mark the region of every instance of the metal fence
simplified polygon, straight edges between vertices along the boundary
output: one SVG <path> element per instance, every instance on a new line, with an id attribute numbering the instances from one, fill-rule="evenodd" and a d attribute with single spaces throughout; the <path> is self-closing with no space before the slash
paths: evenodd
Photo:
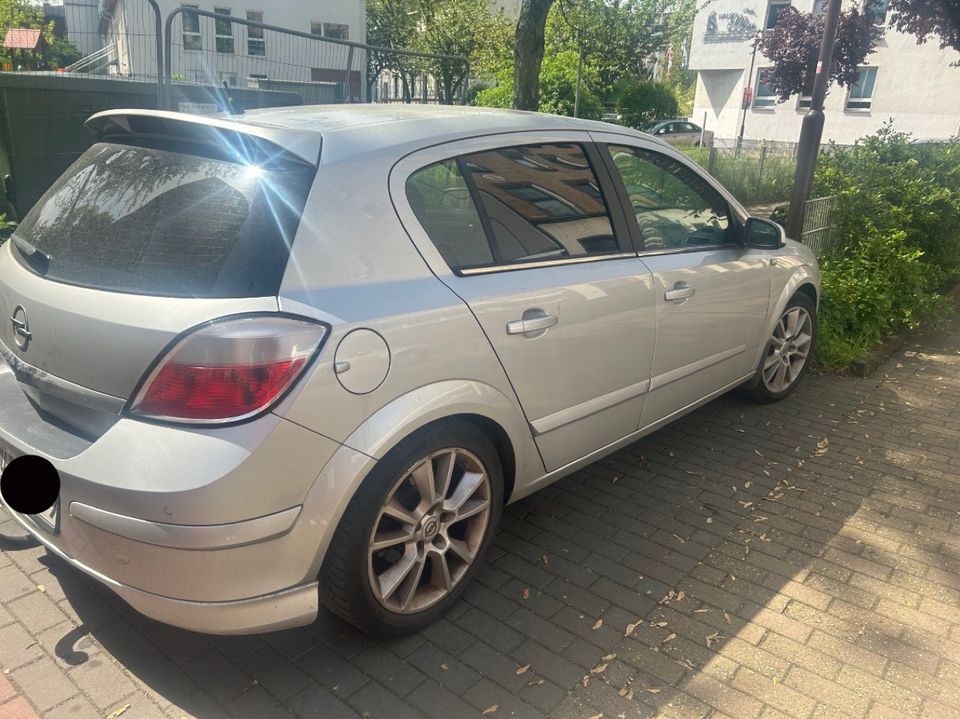
<path id="1" fill-rule="evenodd" d="M 32 53 L 33 61 L 26 66 L 5 59 L 0 68 L 4 71 L 26 70 L 34 74 L 48 74 L 68 82 L 77 77 L 94 77 L 151 83 L 157 86 L 158 98 L 162 77 L 159 70 L 162 65 L 162 16 L 156 0 L 107 0 L 75 0 L 64 4 L 46 6 L 46 18 L 53 22 L 55 41 L 52 45 L 43 41 L 41 49 Z M 129 57 L 150 58 L 149 62 L 129 63 Z"/>
<path id="2" fill-rule="evenodd" d="M 809 247 L 820 257 L 830 252 L 833 248 L 834 232 L 836 225 L 833 217 L 837 202 L 837 196 L 827 196 L 809 200 L 805 202 L 803 226 L 800 241 Z"/>
<path id="3" fill-rule="evenodd" d="M 464 57 L 388 49 L 262 23 L 260 12 L 247 12 L 245 18 L 180 6 L 167 17 L 164 28 L 164 77 L 168 86 L 173 83 L 192 83 L 216 87 L 244 87 L 300 93 L 305 104 L 401 100 L 408 102 L 462 102 L 469 78 L 469 63 Z"/>

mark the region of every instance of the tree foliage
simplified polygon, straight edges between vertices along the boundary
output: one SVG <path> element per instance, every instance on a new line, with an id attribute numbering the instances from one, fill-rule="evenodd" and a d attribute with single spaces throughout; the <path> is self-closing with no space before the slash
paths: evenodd
<path id="1" fill-rule="evenodd" d="M 765 72 L 764 82 L 785 102 L 793 94 L 810 94 L 824 29 L 825 17 L 823 13 L 803 13 L 790 6 L 781 11 L 777 24 L 763 33 L 759 46 L 762 54 L 775 64 Z M 858 77 L 857 69 L 873 49 L 877 40 L 877 33 L 872 17 L 855 7 L 841 12 L 829 75 L 829 79 L 842 86 L 848 86 L 856 82 Z"/>
<path id="2" fill-rule="evenodd" d="M 495 59 L 500 57 L 509 37 L 510 27 L 502 14 L 491 15 L 486 0 L 369 0 L 367 4 L 367 39 L 370 44 L 388 49 L 447 55 L 468 58 L 471 73 L 483 72 L 496 65 Z M 404 98 L 411 101 L 414 76 L 426 73 L 435 78 L 440 102 L 453 102 L 460 94 L 467 79 L 467 66 L 459 61 L 440 58 L 422 58 L 390 52 L 368 52 L 368 77 L 371 84 L 385 70 L 396 72 L 402 79 Z"/>
<path id="3" fill-rule="evenodd" d="M 955 0 L 891 0 L 889 6 L 891 23 L 897 30 L 916 35 L 919 44 L 924 42 L 931 36 L 937 36 L 940 41 L 940 48 L 950 47 L 960 52 L 960 4 Z"/>
<path id="4" fill-rule="evenodd" d="M 650 80 L 622 80 L 616 87 L 616 107 L 624 124 L 637 129 L 644 129 L 658 119 L 676 117 L 679 112 L 679 105 L 676 95 L 671 88 L 664 84 Z"/>

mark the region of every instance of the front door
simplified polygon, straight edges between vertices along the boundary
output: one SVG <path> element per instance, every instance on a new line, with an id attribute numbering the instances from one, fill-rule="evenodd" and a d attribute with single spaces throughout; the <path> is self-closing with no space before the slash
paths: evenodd
<path id="1" fill-rule="evenodd" d="M 653 274 L 657 309 L 656 350 L 652 367 L 650 392 L 643 408 L 641 426 L 653 424 L 746 377 L 752 372 L 763 332 L 770 294 L 769 252 L 744 247 L 739 241 L 738 220 L 722 195 L 698 170 L 654 147 L 610 143 L 605 149 L 636 222 L 633 227 L 643 262 Z"/>
<path id="2" fill-rule="evenodd" d="M 623 215 L 609 211 L 607 195 L 615 192 L 599 158 L 583 133 L 565 133 L 562 140 L 551 134 L 539 142 L 525 134 L 523 144 L 506 144 L 504 137 L 471 140 L 469 153 L 451 146 L 419 153 L 425 162 L 406 179 L 406 197 L 419 223 L 447 265 L 437 275 L 468 304 L 487 336 L 519 398 L 548 470 L 555 470 L 637 430 L 652 365 L 655 324 L 654 280 L 631 246 Z"/>

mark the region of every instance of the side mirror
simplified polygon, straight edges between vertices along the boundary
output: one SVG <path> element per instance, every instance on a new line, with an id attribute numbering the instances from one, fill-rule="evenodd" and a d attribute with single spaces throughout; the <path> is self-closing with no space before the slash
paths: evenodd
<path id="1" fill-rule="evenodd" d="M 778 249 L 784 246 L 786 239 L 786 234 L 784 228 L 774 221 L 757 217 L 749 217 L 745 226 L 746 244 L 750 247 L 761 249 Z"/>

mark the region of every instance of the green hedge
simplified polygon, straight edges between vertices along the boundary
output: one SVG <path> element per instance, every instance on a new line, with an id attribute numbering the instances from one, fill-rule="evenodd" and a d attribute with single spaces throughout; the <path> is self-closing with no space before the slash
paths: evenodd
<path id="1" fill-rule="evenodd" d="M 829 255 L 821 259 L 822 290 L 817 361 L 822 366 L 839 369 L 866 352 L 891 333 L 920 324 L 941 301 L 943 292 L 960 278 L 960 142 L 920 145 L 888 126 L 848 148 L 834 147 L 820 158 L 815 179 L 814 196 L 837 195 L 836 240 Z"/>

